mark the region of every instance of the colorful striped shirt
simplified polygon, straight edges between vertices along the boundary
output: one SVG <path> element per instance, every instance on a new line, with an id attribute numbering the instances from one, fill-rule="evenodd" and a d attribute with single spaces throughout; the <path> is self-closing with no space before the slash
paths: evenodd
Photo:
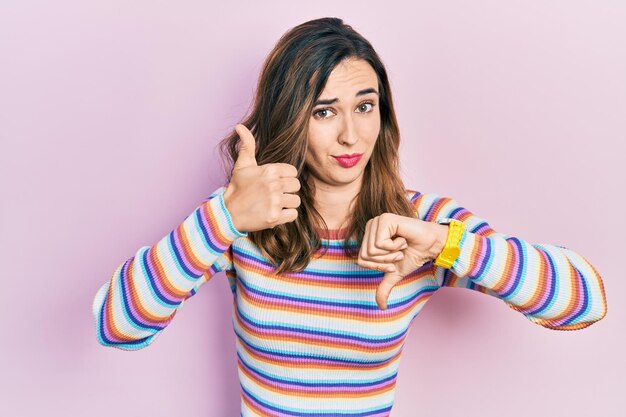
<path id="1" fill-rule="evenodd" d="M 241 395 L 241 416 L 389 416 L 393 405 L 399 361 L 412 322 L 433 294 L 443 286 L 468 288 L 496 297 L 538 325 L 555 330 L 583 329 L 606 316 L 607 306 L 602 279 L 594 267 L 581 255 L 563 246 L 530 243 L 494 231 L 485 220 L 476 216 L 452 199 L 406 189 L 406 196 L 413 204 L 417 219 L 436 222 L 453 218 L 465 223 L 460 255 L 450 269 L 441 268 L 430 261 L 408 275 L 391 290 L 386 310 L 379 310 L 374 295 L 385 272 L 363 268 L 343 253 L 346 228 L 321 234 L 323 246 L 302 272 L 275 275 L 271 264 L 245 233 L 237 230 L 224 203 L 222 186 L 201 203 L 183 222 L 153 246 L 144 246 L 117 268 L 111 278 L 99 288 L 93 301 L 93 313 L 99 344 L 129 350 L 145 348 L 158 337 L 189 298 L 216 273 L 224 271 L 233 296 L 232 313 Z M 359 244 L 350 238 L 349 245 Z"/>

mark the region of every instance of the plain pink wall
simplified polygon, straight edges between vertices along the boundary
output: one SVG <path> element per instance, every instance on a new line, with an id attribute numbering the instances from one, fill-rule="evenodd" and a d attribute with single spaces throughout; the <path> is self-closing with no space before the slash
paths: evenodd
<path id="1" fill-rule="evenodd" d="M 469 290 L 446 288 L 437 293 L 414 322 L 400 367 L 393 417 L 470 416 L 618 416 L 625 408 L 624 278 L 626 88 L 626 6 L 620 1 L 531 1 L 293 2 L 119 1 L 12 1 L 0 7 L 0 168 L 2 276 L 0 378 L 0 414 L 7 416 L 239 416 L 239 389 L 230 312 L 231 295 L 224 274 L 219 274 L 185 306 L 155 345 L 132 353 L 98 345 L 90 306 L 96 291 L 139 246 L 155 244 L 224 181 L 215 146 L 247 112 L 262 62 L 280 36 L 292 26 L 323 15 L 341 17 L 372 42 L 389 70 L 401 130 L 403 174 L 407 187 L 452 197 L 500 231 L 533 242 L 565 245 L 586 257 L 603 276 L 609 308 L 606 318 L 584 330 L 569 332 L 544 329 L 507 307 L 501 300 Z"/>

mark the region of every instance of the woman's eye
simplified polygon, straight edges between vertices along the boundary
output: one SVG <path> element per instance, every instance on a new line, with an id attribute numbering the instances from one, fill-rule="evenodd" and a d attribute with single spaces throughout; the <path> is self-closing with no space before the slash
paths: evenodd
<path id="1" fill-rule="evenodd" d="M 319 119 L 326 119 L 330 118 L 330 117 L 329 113 L 333 113 L 332 112 L 330 108 L 323 108 L 325 109 L 320 109 L 316 111 L 313 113 L 314 117 L 318 118 Z M 368 102 L 366 102 L 359 105 L 358 108 L 362 113 L 369 113 L 372 109 L 374 107 L 374 103 Z"/>
<path id="2" fill-rule="evenodd" d="M 329 109 L 321 109 L 315 112 L 314 111 L 314 115 L 320 115 L 322 113 L 328 112 L 331 110 Z M 317 117 L 322 119 L 329 118 L 324 115 L 324 116 Z"/>
<path id="3" fill-rule="evenodd" d="M 365 103 L 364 103 L 359 106 L 359 109 L 363 109 L 364 107 L 369 105 L 370 107 L 371 105 L 370 109 L 373 108 L 374 104 L 369 102 Z M 369 112 L 367 111 L 362 111 L 365 112 Z"/>

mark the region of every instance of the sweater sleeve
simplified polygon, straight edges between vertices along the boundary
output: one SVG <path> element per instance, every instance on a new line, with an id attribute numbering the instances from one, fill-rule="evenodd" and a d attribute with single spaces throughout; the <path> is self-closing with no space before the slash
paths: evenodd
<path id="1" fill-rule="evenodd" d="M 185 301 L 196 293 L 200 287 L 219 271 L 233 274 L 231 243 L 236 239 L 248 235 L 234 228 L 231 216 L 224 203 L 223 194 L 225 186 L 219 188 L 208 197 L 174 229 L 152 246 L 141 246 L 134 255 L 118 266 L 110 279 L 99 288 L 93 300 L 92 307 L 98 341 L 101 345 L 115 347 L 125 350 L 136 350 L 146 347 L 155 340 L 172 320 Z"/>
<path id="2" fill-rule="evenodd" d="M 454 219 L 464 222 L 466 227 L 460 243 L 460 254 L 450 269 L 439 267 L 432 262 L 435 280 L 439 286 L 469 288 L 501 299 L 512 309 L 521 313 L 534 323 L 553 330 L 573 330 L 582 329 L 603 318 L 607 312 L 607 305 L 603 282 L 598 272 L 583 256 L 565 246 L 532 243 L 494 231 L 487 222 L 461 206 L 453 199 L 432 193 L 422 194 L 417 192 L 412 199 L 419 218 L 425 221 L 439 222 L 445 219 Z"/>

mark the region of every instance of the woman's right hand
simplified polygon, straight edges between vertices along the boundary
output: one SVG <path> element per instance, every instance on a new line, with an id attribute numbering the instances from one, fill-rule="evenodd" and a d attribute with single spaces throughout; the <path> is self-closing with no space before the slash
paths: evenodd
<path id="1" fill-rule="evenodd" d="M 255 157 L 255 140 L 249 129 L 242 124 L 237 124 L 235 129 L 239 135 L 241 142 L 239 153 L 234 165 L 231 179 L 223 196 L 226 207 L 230 214 L 235 228 L 241 232 L 249 232 L 271 228 L 277 225 L 296 220 L 298 213 L 296 208 L 301 204 L 301 198 L 295 193 L 301 188 L 296 167 L 286 163 L 272 163 L 258 166 Z"/>

